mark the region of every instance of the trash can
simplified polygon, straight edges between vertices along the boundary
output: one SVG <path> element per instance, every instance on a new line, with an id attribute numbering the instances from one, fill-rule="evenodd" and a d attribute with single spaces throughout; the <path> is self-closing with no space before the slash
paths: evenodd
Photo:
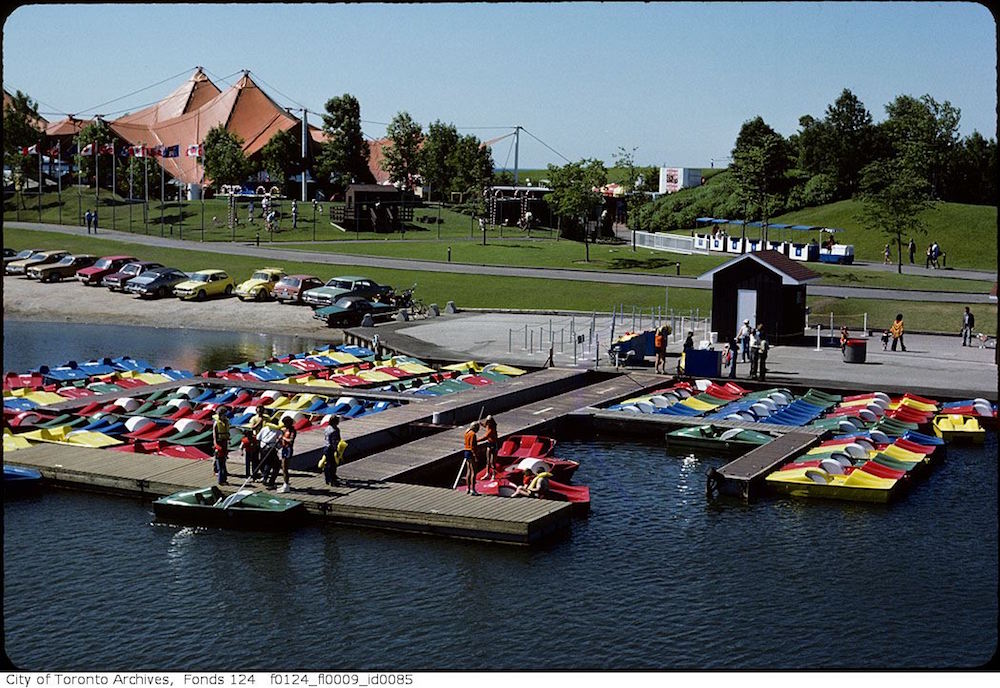
<path id="1" fill-rule="evenodd" d="M 867 343 L 866 339 L 851 338 L 847 340 L 843 352 L 844 361 L 848 363 L 865 363 L 866 359 Z"/>

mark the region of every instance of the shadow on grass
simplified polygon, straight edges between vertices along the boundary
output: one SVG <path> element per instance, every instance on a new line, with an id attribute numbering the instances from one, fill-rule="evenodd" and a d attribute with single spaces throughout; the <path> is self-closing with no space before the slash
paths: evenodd
<path id="1" fill-rule="evenodd" d="M 642 269 L 662 269 L 675 267 L 679 261 L 659 257 L 647 258 L 638 258 L 616 257 L 606 262 L 610 268 L 615 270 Z"/>

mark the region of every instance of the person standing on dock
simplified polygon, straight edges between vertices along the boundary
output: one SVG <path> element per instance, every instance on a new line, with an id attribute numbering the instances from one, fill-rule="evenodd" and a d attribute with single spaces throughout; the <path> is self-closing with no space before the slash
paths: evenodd
<path id="1" fill-rule="evenodd" d="M 339 427 L 340 416 L 333 415 L 330 420 L 328 425 L 324 432 L 324 436 L 326 443 L 324 455 L 325 462 L 322 467 L 324 471 L 324 481 L 329 486 L 338 486 L 340 482 L 337 476 L 337 469 L 340 458 L 338 455 L 338 447 L 342 441 L 341 431 Z"/>
<path id="2" fill-rule="evenodd" d="M 294 444 L 297 434 L 292 418 L 286 415 L 282 420 L 282 430 L 280 443 L 281 449 L 281 464 L 283 481 L 283 485 L 278 491 L 284 493 L 290 491 L 289 468 L 294 449 Z"/>
<path id="3" fill-rule="evenodd" d="M 480 494 L 475 490 L 476 472 L 476 460 L 477 432 L 480 428 L 479 421 L 472 423 L 464 434 L 464 452 L 463 457 L 467 486 L 467 494 Z"/>
<path id="4" fill-rule="evenodd" d="M 741 348 L 741 353 L 742 361 L 745 362 L 748 360 L 750 353 L 750 338 L 752 330 L 749 319 L 745 319 L 737 335 Z"/>
<path id="5" fill-rule="evenodd" d="M 499 447 L 497 425 L 495 420 L 491 415 L 487 415 L 483 422 L 485 430 L 484 435 L 481 441 L 485 448 L 486 457 L 487 479 L 495 477 L 496 473 L 495 463 Z"/>
<path id="6" fill-rule="evenodd" d="M 966 346 L 971 343 L 973 336 L 973 332 L 975 325 L 975 319 L 974 314 L 971 313 L 970 309 L 967 305 L 964 309 L 963 319 L 961 331 L 962 339 L 962 346 Z"/>
<path id="7" fill-rule="evenodd" d="M 262 473 L 261 481 L 269 490 L 275 487 L 278 473 L 277 452 L 280 442 L 281 435 L 276 425 L 264 424 L 256 436 L 260 447 L 260 469 Z"/>
<path id="8" fill-rule="evenodd" d="M 217 475 L 218 485 L 224 485 L 228 484 L 227 462 L 230 437 L 230 427 L 228 409 L 220 406 L 216 413 L 216 419 L 213 425 L 212 434 L 214 449 L 214 471 Z"/>
<path id="9" fill-rule="evenodd" d="M 757 376 L 759 360 L 758 337 L 758 330 L 751 328 L 749 341 L 750 359 L 750 364 L 749 379 L 755 379 Z"/>
<path id="10" fill-rule="evenodd" d="M 655 331 L 654 338 L 654 347 L 656 359 L 654 371 L 657 373 L 666 374 L 666 357 L 667 339 L 669 335 L 669 325 L 663 324 Z"/>
<path id="11" fill-rule="evenodd" d="M 757 348 L 758 348 L 758 361 L 757 365 L 758 369 L 758 379 L 765 382 L 767 369 L 766 368 L 766 363 L 769 351 L 769 344 L 762 327 L 760 329 Z"/>

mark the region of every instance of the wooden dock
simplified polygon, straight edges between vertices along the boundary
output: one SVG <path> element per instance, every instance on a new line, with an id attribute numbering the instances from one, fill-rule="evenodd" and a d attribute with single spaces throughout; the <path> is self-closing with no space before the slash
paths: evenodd
<path id="1" fill-rule="evenodd" d="M 529 545 L 552 538 L 567 531 L 571 522 L 571 508 L 568 503 L 542 500 L 473 496 L 448 489 L 389 482 L 348 480 L 342 487 L 327 487 L 319 475 L 294 471 L 291 476 L 292 491 L 287 496 L 302 502 L 315 518 L 333 523 L 369 526 L 378 528 L 511 544 Z M 200 488 L 214 483 L 212 462 L 53 444 L 39 444 L 5 456 L 6 462 L 39 470 L 48 481 L 57 485 L 154 499 L 180 490 Z M 234 492 L 243 482 L 243 462 L 231 459 L 228 464 L 231 471 L 230 486 L 220 488 L 225 492 Z"/>
<path id="2" fill-rule="evenodd" d="M 714 497 L 716 493 L 720 495 L 739 497 L 747 501 L 754 499 L 757 495 L 764 477 L 786 463 L 792 458 L 803 453 L 820 441 L 820 435 L 802 432 L 806 428 L 793 428 L 793 432 L 788 432 L 734 460 L 716 471 L 710 472 L 707 487 L 708 497 Z"/>
<path id="3" fill-rule="evenodd" d="M 340 474 L 353 479 L 372 480 L 418 480 L 446 468 L 458 470 L 464 437 L 465 425 L 380 452 L 341 467 Z M 502 413 L 493 413 L 501 436 L 526 433 L 544 426 L 581 408 L 603 403 L 608 403 L 645 391 L 644 381 L 638 381 L 629 376 L 617 376 L 577 389 L 518 406 Z M 524 377 L 532 377 L 543 373 L 554 374 L 561 369 L 551 368 Z M 463 423 L 475 420 L 479 417 L 478 413 L 467 416 Z M 660 378 L 654 384 L 663 384 Z M 479 406 L 472 406 L 473 410 L 478 411 Z"/>
<path id="4" fill-rule="evenodd" d="M 702 417 L 678 416 L 666 414 L 644 413 L 632 413 L 591 408 L 578 410 L 577 415 L 583 415 L 591 418 L 596 428 L 635 435 L 652 431 L 666 433 L 681 427 L 696 427 L 709 424 L 717 427 L 745 429 L 782 435 L 793 433 L 821 436 L 828 432 L 821 428 L 772 424 L 759 422 L 726 420 L 715 420 L 709 421 Z"/>

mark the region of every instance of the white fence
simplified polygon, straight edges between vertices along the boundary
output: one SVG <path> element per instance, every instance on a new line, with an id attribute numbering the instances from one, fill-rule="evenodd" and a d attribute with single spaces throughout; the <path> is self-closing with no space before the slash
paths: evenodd
<path id="1" fill-rule="evenodd" d="M 694 238 L 672 233 L 652 233 L 640 231 L 634 231 L 636 246 L 649 249 L 689 254 L 697 253 L 702 254 L 707 254 L 709 249 L 696 247 Z"/>

